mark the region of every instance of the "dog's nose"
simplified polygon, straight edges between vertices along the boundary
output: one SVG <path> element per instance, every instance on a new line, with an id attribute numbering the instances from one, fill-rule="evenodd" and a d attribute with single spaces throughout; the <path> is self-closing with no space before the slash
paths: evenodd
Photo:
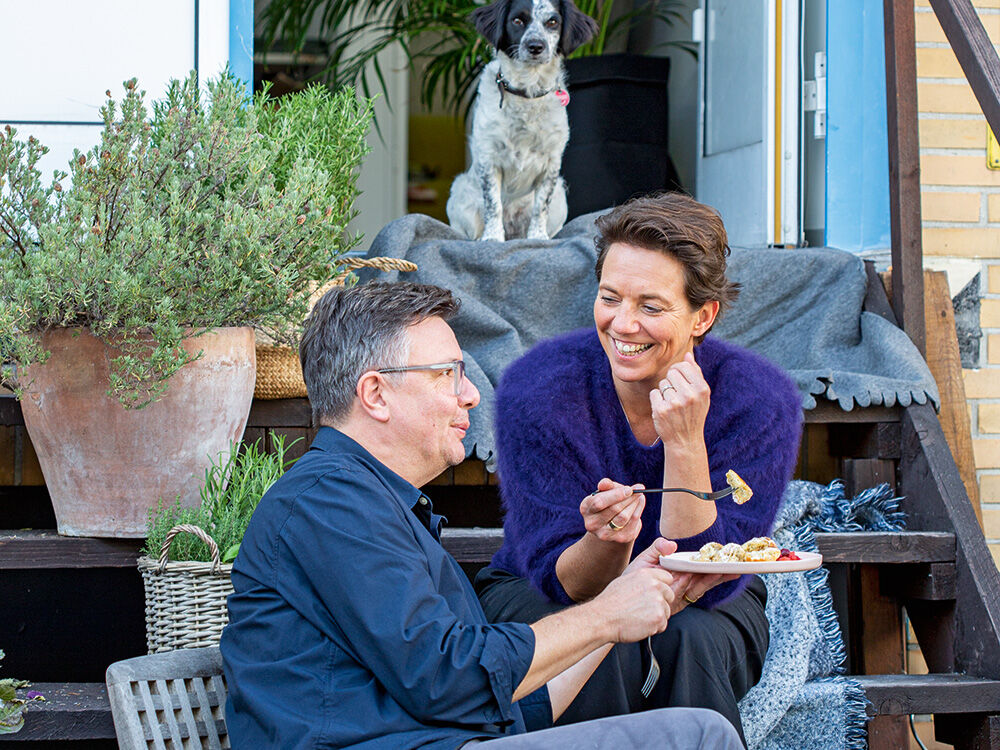
<path id="1" fill-rule="evenodd" d="M 544 43 L 540 41 L 531 41 L 526 43 L 527 50 L 531 55 L 536 56 L 540 55 L 544 51 L 545 47 Z"/>

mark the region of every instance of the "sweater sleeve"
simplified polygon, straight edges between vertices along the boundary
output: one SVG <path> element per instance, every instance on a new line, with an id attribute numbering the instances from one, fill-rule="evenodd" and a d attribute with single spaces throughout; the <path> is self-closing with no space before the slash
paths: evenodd
<path id="1" fill-rule="evenodd" d="M 547 356 L 544 348 L 534 351 L 508 369 L 496 393 L 496 430 L 501 496 L 504 512 L 504 543 L 492 562 L 495 566 L 527 578 L 551 600 L 568 604 L 572 603 L 555 574 L 556 561 L 565 549 L 584 535 L 585 529 L 579 507 L 584 497 L 595 490 L 603 469 L 590 447 L 598 442 L 591 421 L 575 416 L 587 408 L 583 393 L 585 389 L 576 366 L 564 358 Z M 543 369 L 537 366 L 540 359 L 560 362 Z M 576 391 L 577 398 L 569 403 L 570 391 Z M 566 383 L 577 383 L 570 389 Z"/>
<path id="2" fill-rule="evenodd" d="M 725 473 L 732 468 L 753 489 L 753 497 L 743 505 L 727 501 L 717 503 L 718 515 L 716 523 L 696 536 L 676 540 L 680 550 L 693 550 L 710 541 L 741 543 L 753 537 L 766 535 L 770 532 L 786 486 L 794 470 L 801 438 L 802 424 L 801 397 L 796 386 L 782 370 L 756 355 L 738 349 L 721 359 L 712 382 L 712 404 L 705 430 L 712 486 L 718 488 L 726 486 Z M 743 589 L 747 583 L 746 576 L 735 581 L 719 585 L 705 595 L 703 605 L 710 607 L 725 601 Z"/>

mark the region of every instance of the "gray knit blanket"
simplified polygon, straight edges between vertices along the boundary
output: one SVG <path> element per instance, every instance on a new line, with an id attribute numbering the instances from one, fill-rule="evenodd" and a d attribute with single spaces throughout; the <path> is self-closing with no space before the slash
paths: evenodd
<path id="1" fill-rule="evenodd" d="M 761 679 L 740 701 L 739 706 L 749 750 L 863 750 L 866 746 L 867 701 L 858 682 L 842 675 L 845 649 L 827 581 L 827 570 L 823 567 L 806 572 L 762 575 L 768 594 L 766 612 L 770 625 L 770 642 Z M 779 547 L 817 552 L 814 531 L 899 531 L 906 521 L 888 485 L 884 484 L 865 490 L 853 498 L 845 498 L 843 484 L 838 479 L 827 486 L 796 480 L 788 484 L 772 535 Z"/>
<path id="2" fill-rule="evenodd" d="M 493 465 L 494 388 L 506 367 L 535 343 L 573 329 L 593 325 L 593 304 L 597 289 L 595 276 L 594 213 L 576 218 L 551 240 L 473 241 L 462 239 L 447 225 L 424 215 L 412 214 L 390 223 L 375 237 L 367 255 L 403 258 L 417 263 L 417 272 L 358 272 L 362 281 L 376 278 L 434 284 L 450 289 L 462 300 L 462 309 L 452 324 L 465 355 L 468 374 L 481 393 L 481 406 L 471 413 L 472 423 L 466 438 L 466 450 Z M 817 398 L 835 400 L 847 411 L 856 405 L 938 402 L 937 388 L 921 355 L 902 331 L 878 316 L 861 310 L 867 283 L 862 261 L 847 252 L 821 248 L 736 250 L 730 258 L 730 277 L 744 285 L 737 303 L 714 325 L 713 334 L 758 352 L 787 370 L 801 388 L 804 408 L 815 408 Z"/>

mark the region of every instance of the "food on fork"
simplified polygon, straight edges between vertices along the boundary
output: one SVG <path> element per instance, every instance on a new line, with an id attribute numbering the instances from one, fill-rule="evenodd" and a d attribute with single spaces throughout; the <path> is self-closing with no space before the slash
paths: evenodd
<path id="1" fill-rule="evenodd" d="M 733 470 L 726 471 L 726 481 L 729 486 L 733 488 L 733 500 L 738 504 L 742 504 L 748 501 L 753 495 L 753 491 L 739 475 Z"/>

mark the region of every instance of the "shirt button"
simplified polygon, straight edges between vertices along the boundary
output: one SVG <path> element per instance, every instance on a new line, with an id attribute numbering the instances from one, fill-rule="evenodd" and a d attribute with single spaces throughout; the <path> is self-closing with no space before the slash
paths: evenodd
<path id="1" fill-rule="evenodd" d="M 427 506 L 429 502 L 427 498 L 423 497 L 422 496 L 419 500 L 419 504 L 423 506 Z"/>

